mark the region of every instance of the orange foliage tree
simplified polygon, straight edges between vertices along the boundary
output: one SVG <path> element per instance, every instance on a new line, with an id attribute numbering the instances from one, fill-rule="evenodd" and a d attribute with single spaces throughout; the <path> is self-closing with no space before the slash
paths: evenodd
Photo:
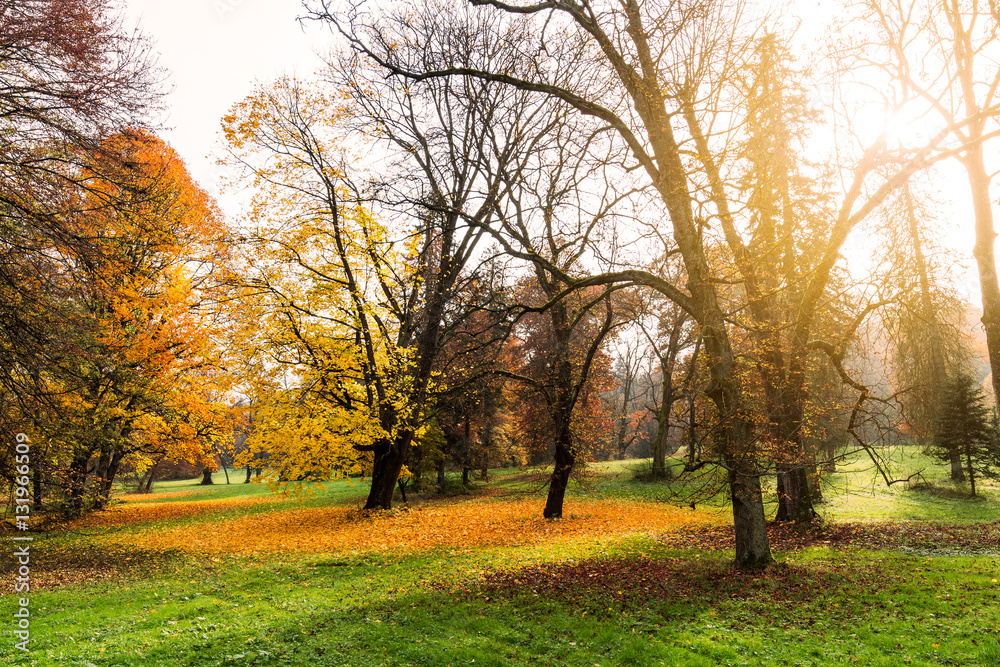
<path id="1" fill-rule="evenodd" d="M 28 431 L 56 407 L 59 387 L 52 395 L 51 368 L 78 352 L 73 342 L 76 324 L 69 303 L 77 303 L 72 283 L 66 279 L 67 263 L 99 253 L 94 239 L 76 229 L 81 211 L 96 204 L 88 194 L 102 182 L 94 175 L 94 156 L 102 150 L 102 141 L 123 128 L 142 123 L 157 104 L 159 72 L 142 35 L 123 26 L 121 15 L 109 0 L 20 0 L 3 3 L 0 13 L 0 129 L 4 139 L 0 148 L 0 323 L 0 422 L 8 433 Z M 34 498 L 39 505 L 46 462 L 57 455 L 42 441 L 32 441 Z M 13 480 L 13 451 L 9 444 L 0 450 L 0 479 Z"/>
<path id="2" fill-rule="evenodd" d="M 517 409 L 513 417 L 521 446 L 530 461 L 539 462 L 554 453 L 555 462 L 545 514 L 547 518 L 561 516 L 563 495 L 574 463 L 608 452 L 612 446 L 613 408 L 602 398 L 612 387 L 611 358 L 604 348 L 607 337 L 618 322 L 610 295 L 599 289 L 581 291 L 540 309 L 560 288 L 560 284 L 540 271 L 539 283 L 522 283 L 520 301 L 531 309 L 520 319 L 506 350 L 508 390 Z"/>
<path id="3" fill-rule="evenodd" d="M 65 295 L 59 305 L 64 313 L 63 351 L 44 372 L 45 398 L 34 410 L 36 439 L 48 446 L 50 482 L 66 496 L 68 514 L 79 514 L 89 494 L 97 506 L 106 501 L 118 469 L 130 454 L 136 467 L 145 468 L 152 456 L 182 457 L 202 463 L 209 438 L 227 435 L 227 411 L 219 401 L 228 387 L 213 332 L 218 319 L 210 304 L 209 287 L 215 264 L 224 257 L 225 229 L 215 204 L 191 179 L 178 155 L 166 144 L 145 130 L 129 130 L 109 137 L 88 166 L 91 184 L 72 221 L 74 235 L 90 239 L 88 253 L 79 253 L 73 245 L 59 245 L 62 267 L 57 277 Z M 93 472 L 97 484 L 87 485 Z"/>

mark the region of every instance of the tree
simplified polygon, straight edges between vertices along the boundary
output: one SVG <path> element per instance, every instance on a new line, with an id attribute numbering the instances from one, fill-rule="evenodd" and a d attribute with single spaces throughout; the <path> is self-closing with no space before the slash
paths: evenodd
<path id="1" fill-rule="evenodd" d="M 617 321 L 611 299 L 603 290 L 594 289 L 559 300 L 540 313 L 531 313 L 521 318 L 512 344 L 517 362 L 515 371 L 507 375 L 521 386 L 513 391 L 519 396 L 517 420 L 522 439 L 528 441 L 528 449 L 547 453 L 554 449 L 554 466 L 543 516 L 547 518 L 561 518 L 563 510 L 563 501 L 573 467 L 601 435 L 610 436 L 611 415 L 604 410 L 600 397 L 609 387 L 610 359 L 601 347 Z M 529 294 L 522 298 L 523 304 L 541 306 L 561 290 L 562 285 L 539 268 L 535 283 L 526 285 Z"/>
<path id="2" fill-rule="evenodd" d="M 224 121 L 234 160 L 245 167 L 260 189 L 252 213 L 260 229 L 249 238 L 247 266 L 257 265 L 254 277 L 243 288 L 255 304 L 253 312 L 268 323 L 249 336 L 242 349 L 272 355 L 270 369 L 263 360 L 254 361 L 258 377 L 271 379 L 259 390 L 284 407 L 269 420 L 263 401 L 252 440 L 267 445 L 273 468 L 277 451 L 283 451 L 301 466 L 312 458 L 318 475 L 329 474 L 327 454 L 350 442 L 355 452 L 372 452 L 372 484 L 366 508 L 390 508 L 396 484 L 416 434 L 431 416 L 435 364 L 448 333 L 446 317 L 450 303 L 479 273 L 466 270 L 495 214 L 500 175 L 511 155 L 518 155 L 527 142 L 519 128 L 534 120 L 511 109 L 514 102 L 495 85 L 469 80 L 457 86 L 441 80 L 413 86 L 384 78 L 354 54 L 331 60 L 326 89 L 311 89 L 286 78 L 237 106 Z M 393 156 L 388 167 L 368 184 L 342 167 L 340 137 L 349 132 L 389 149 Z M 478 156 L 497 117 L 511 120 L 504 133 L 489 137 L 502 158 L 486 170 Z M 303 402 L 315 412 L 298 430 L 298 441 L 313 444 L 297 450 L 290 433 L 277 430 L 269 438 L 267 423 L 294 425 Z M 458 55 L 491 51 L 493 47 L 472 41 Z M 349 113 L 332 98 L 333 91 L 352 100 Z M 414 58 L 419 52 L 411 43 L 405 50 Z M 362 201 L 378 206 L 378 212 L 358 205 Z M 358 458 L 345 451 L 343 465 Z M 275 258 L 266 267 L 258 258 Z M 252 336 L 263 336 L 260 347 Z"/>
<path id="3" fill-rule="evenodd" d="M 985 476 L 995 478 L 999 477 L 1000 452 L 997 442 L 997 435 L 990 420 L 991 411 L 985 404 L 983 391 L 968 373 L 958 373 L 946 381 L 942 395 L 939 415 L 937 419 L 932 451 L 939 460 L 951 463 L 957 451 L 964 464 L 972 495 L 976 496 L 976 478 Z"/>
<path id="4" fill-rule="evenodd" d="M 75 254 L 73 246 L 60 246 L 65 268 L 60 277 L 68 299 L 62 304 L 73 325 L 64 332 L 75 351 L 53 361 L 45 371 L 52 409 L 49 421 L 37 426 L 48 438 L 65 441 L 71 450 L 67 486 L 72 514 L 81 512 L 90 458 L 99 455 L 95 471 L 101 481 L 96 504 L 106 501 L 118 467 L 127 455 L 148 448 L 163 448 L 171 458 L 182 457 L 198 461 L 208 458 L 206 438 L 225 432 L 225 411 L 215 398 L 227 389 L 211 330 L 215 317 L 206 291 L 212 268 L 224 255 L 225 230 L 213 202 L 191 179 L 179 157 L 168 145 L 146 131 L 132 130 L 109 137 L 95 157 L 87 206 L 74 219 L 74 232 L 89 239 L 94 252 Z"/>
<path id="5" fill-rule="evenodd" d="M 926 125 L 931 123 L 926 118 L 937 118 L 931 129 L 919 128 L 921 134 L 938 132 L 952 140 L 949 155 L 957 160 L 965 172 L 974 213 L 975 241 L 973 252 L 978 268 L 983 310 L 982 321 L 985 330 L 991 368 L 1000 369 L 1000 288 L 994 252 L 996 232 L 990 191 L 995 174 L 986 163 L 987 145 L 1000 134 L 998 125 L 1000 76 L 993 51 L 1000 32 L 1000 10 L 994 1 L 986 4 L 972 0 L 922 0 L 918 2 L 889 4 L 872 1 L 864 2 L 864 16 L 872 35 L 864 40 L 865 59 L 881 63 L 886 77 L 895 82 L 921 103 L 900 109 L 893 122 L 902 124 L 914 118 Z M 993 372 L 992 381 L 995 395 L 1000 396 L 1000 373 Z"/>
<path id="6" fill-rule="evenodd" d="M 892 365 L 906 430 L 919 444 L 926 445 L 933 439 L 944 385 L 948 377 L 965 363 L 970 342 L 959 323 L 965 320 L 965 302 L 950 283 L 956 259 L 934 238 L 935 228 L 941 228 L 933 210 L 934 202 L 927 194 L 917 191 L 909 183 L 883 206 L 885 245 L 893 250 L 887 254 L 889 266 L 884 283 L 899 285 L 899 295 L 888 307 L 885 317 L 892 346 Z M 960 452 L 954 449 L 951 461 L 951 477 L 953 481 L 964 481 L 964 475 Z"/>
<path id="7" fill-rule="evenodd" d="M 66 258 L 98 258 L 102 250 L 92 237 L 78 229 L 79 217 L 96 206 L 117 207 L 127 203 L 99 197 L 98 189 L 115 175 L 117 165 L 105 174 L 94 173 L 97 166 L 112 167 L 113 151 L 97 158 L 110 144 L 103 143 L 112 135 L 145 122 L 158 103 L 158 73 L 142 35 L 125 31 L 113 6 L 104 0 L 20 0 L 0 2 L 0 130 L 5 138 L 0 150 L 0 301 L 0 419 L 12 432 L 38 429 L 38 423 L 56 414 L 62 388 L 51 385 L 48 369 L 75 354 L 79 321 L 71 305 L 76 295 L 74 283 L 65 279 Z M 38 442 L 44 457 L 35 459 L 35 498 L 41 503 L 41 486 L 54 481 L 58 471 L 51 465 L 59 455 L 53 443 Z"/>

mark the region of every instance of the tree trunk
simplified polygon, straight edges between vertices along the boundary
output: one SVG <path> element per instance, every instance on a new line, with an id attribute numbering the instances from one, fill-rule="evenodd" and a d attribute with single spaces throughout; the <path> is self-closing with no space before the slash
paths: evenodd
<path id="1" fill-rule="evenodd" d="M 560 428 L 555 450 L 555 466 L 550 479 L 550 484 L 546 504 L 542 514 L 545 519 L 562 518 L 564 497 L 568 486 L 568 482 L 575 460 L 572 448 L 571 434 L 567 424 L 567 428 Z"/>
<path id="2" fill-rule="evenodd" d="M 689 393 L 688 398 L 688 418 L 687 433 L 688 451 L 687 455 L 688 459 L 686 466 L 686 470 L 695 470 L 697 463 L 697 430 L 696 399 L 694 393 Z"/>
<path id="3" fill-rule="evenodd" d="M 42 479 L 40 465 L 36 463 L 33 470 L 33 496 L 34 500 L 33 505 L 33 511 L 39 512 L 43 509 Z"/>
<path id="4" fill-rule="evenodd" d="M 672 406 L 675 400 L 673 393 L 672 379 L 666 364 L 661 364 L 661 373 L 662 373 L 660 406 L 655 415 L 657 423 L 657 432 L 652 444 L 652 476 L 656 479 L 667 478 L 665 460 L 670 426 L 669 419 Z"/>
<path id="5" fill-rule="evenodd" d="M 96 507 L 103 508 L 110 499 L 113 484 L 122 459 L 124 458 L 124 453 L 120 450 L 115 449 L 111 454 L 100 480 L 100 492 L 95 504 Z"/>
<path id="6" fill-rule="evenodd" d="M 985 332 L 995 400 L 1000 402 L 1000 283 L 997 272 L 994 249 L 996 237 L 991 198 L 991 176 L 985 165 L 983 141 L 987 121 L 978 102 L 975 80 L 975 59 L 976 53 L 963 11 L 958 3 L 946 3 L 944 6 L 954 39 L 956 74 L 961 87 L 967 117 L 975 120 L 968 124 L 967 135 L 972 145 L 960 159 L 967 173 L 975 220 L 975 242 L 973 253 L 977 263 L 982 301 L 983 314 L 981 319 Z"/>
<path id="7" fill-rule="evenodd" d="M 665 460 L 669 434 L 669 422 L 659 422 L 655 438 L 652 443 L 652 476 L 657 479 L 662 479 L 667 477 Z"/>
<path id="8" fill-rule="evenodd" d="M 962 482 L 965 480 L 965 476 L 961 458 L 961 453 L 958 448 L 956 448 L 949 452 L 950 460 L 950 468 L 951 472 L 950 477 L 953 482 Z"/>
<path id="9" fill-rule="evenodd" d="M 151 492 L 152 486 L 155 481 L 155 474 L 159 465 L 162 463 L 163 459 L 162 457 L 157 460 L 151 468 L 144 492 L 149 493 Z"/>
<path id="10" fill-rule="evenodd" d="M 106 477 L 113 450 L 110 444 L 103 444 L 100 449 L 100 453 L 95 471 L 95 476 L 100 484 L 103 486 L 103 481 Z"/>
<path id="11" fill-rule="evenodd" d="M 226 484 L 229 485 L 230 481 L 226 464 L 224 457 L 220 453 L 220 463 L 224 471 L 226 480 Z"/>
<path id="12" fill-rule="evenodd" d="M 814 449 L 803 442 L 802 427 L 804 419 L 803 406 L 807 394 L 805 364 L 808 353 L 806 333 L 800 329 L 792 337 L 789 345 L 787 378 L 778 381 L 776 388 L 775 413 L 773 428 L 774 437 L 788 449 L 777 460 L 777 488 L 779 505 L 775 520 L 782 521 L 808 522 L 817 517 L 813 503 L 813 486 L 819 483 L 818 478 L 811 480 L 807 472 L 816 465 Z"/>
<path id="13" fill-rule="evenodd" d="M 87 468 L 91 455 L 91 450 L 84 451 L 77 451 L 69 467 L 69 504 L 67 510 L 67 514 L 70 518 L 79 516 L 82 512 L 88 472 Z"/>
<path id="14" fill-rule="evenodd" d="M 732 498 L 736 555 L 734 564 L 741 569 L 758 569 L 774 562 L 770 550 L 766 527 L 766 519 L 764 511 L 760 477 L 753 474 L 740 474 L 738 461 L 730 461 L 729 481 Z"/>
<path id="15" fill-rule="evenodd" d="M 976 495 L 975 475 L 974 471 L 971 453 L 972 447 L 967 443 L 964 448 L 968 470 L 968 475 L 970 484 L 971 494 L 974 498 Z"/>
<path id="16" fill-rule="evenodd" d="M 139 485 L 138 492 L 143 493 L 150 493 L 153 481 L 155 477 L 155 473 L 162 459 L 156 461 L 150 468 L 148 471 L 148 476 L 144 478 L 145 480 L 145 488 L 143 488 L 143 482 L 141 479 Z"/>
<path id="17" fill-rule="evenodd" d="M 778 510 L 774 520 L 778 521 L 810 522 L 817 516 L 813 504 L 813 485 L 810 481 L 807 472 L 807 465 L 798 464 L 784 469 L 779 469 L 777 480 Z"/>
<path id="18" fill-rule="evenodd" d="M 144 493 L 144 486 L 148 477 L 150 473 L 149 468 L 140 475 L 140 477 L 136 489 L 136 493 Z"/>
<path id="19" fill-rule="evenodd" d="M 555 339 L 554 366 L 554 396 L 549 405 L 552 414 L 555 437 L 554 468 L 551 476 L 548 494 L 542 517 L 549 519 L 562 517 L 564 497 L 575 460 L 572 431 L 572 416 L 576 398 L 579 394 L 574 387 L 574 369 L 570 359 L 570 343 L 573 327 L 565 302 L 560 301 L 549 309 L 552 325 L 552 332 Z M 581 374 L 580 385 L 589 368 L 581 368 L 577 370 Z M 550 297 L 554 293 L 550 286 Z"/>
<path id="20" fill-rule="evenodd" d="M 621 411 L 619 415 L 616 437 L 616 450 L 620 457 L 624 458 L 626 450 L 633 440 L 626 442 L 627 428 L 629 424 L 628 411 L 629 406 L 632 401 L 632 391 L 635 373 L 633 371 L 631 364 L 631 356 L 629 355 L 624 362 L 625 366 L 625 380 L 623 384 L 623 402 Z"/>
<path id="21" fill-rule="evenodd" d="M 363 509 L 391 509 L 393 493 L 412 440 L 412 432 L 404 432 L 398 436 L 396 442 L 391 445 L 384 444 L 376 448 L 371 489 Z"/>
<path id="22" fill-rule="evenodd" d="M 248 485 L 251 481 L 252 469 L 248 463 L 248 465 L 246 469 L 246 477 L 244 483 Z"/>
<path id="23" fill-rule="evenodd" d="M 212 476 L 213 473 L 209 467 L 205 467 L 203 470 L 203 478 L 199 485 L 213 485 L 214 483 Z"/>

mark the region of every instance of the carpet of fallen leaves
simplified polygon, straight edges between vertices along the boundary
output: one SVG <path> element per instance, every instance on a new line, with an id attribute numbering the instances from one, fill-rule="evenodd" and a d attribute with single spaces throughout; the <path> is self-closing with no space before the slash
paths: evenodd
<path id="1" fill-rule="evenodd" d="M 146 493 L 135 493 L 116 495 L 114 499 L 124 502 L 159 502 L 166 498 L 188 498 L 200 495 L 197 491 L 184 491 L 162 492 L 158 491 L 155 495 Z"/>
<path id="2" fill-rule="evenodd" d="M 768 525 L 768 533 L 772 549 L 779 552 L 795 550 L 813 546 L 850 546 L 877 549 L 901 549 L 974 553 L 1000 553 L 1000 520 L 992 523 L 961 525 L 941 525 L 922 522 L 850 523 L 800 525 L 774 522 Z M 659 539 L 664 545 L 674 548 L 709 550 L 732 550 L 735 543 L 732 526 L 690 526 L 662 535 Z"/>
<path id="3" fill-rule="evenodd" d="M 733 599 L 753 600 L 766 604 L 785 601 L 806 602 L 822 598 L 828 589 L 852 585 L 875 591 L 886 584 L 876 565 L 853 562 L 846 566 L 828 562 L 821 568 L 778 563 L 757 571 L 736 571 L 723 559 L 702 559 L 698 557 L 666 558 L 633 555 L 558 563 L 541 563 L 517 568 L 488 571 L 476 579 L 458 582 L 440 581 L 434 587 L 453 594 L 473 596 L 486 601 L 520 595 L 532 595 L 560 600 L 581 609 L 600 612 L 610 605 L 620 608 L 643 606 L 655 601 L 682 601 L 713 606 L 720 600 Z M 908 523 L 809 525 L 770 523 L 767 529 L 773 551 L 786 552 L 814 546 L 909 550 L 931 552 L 1000 553 L 1000 521 L 987 524 L 951 526 L 912 522 Z M 716 551 L 734 549 L 732 526 L 704 525 L 682 527 L 658 536 L 659 543 L 670 548 Z"/>
<path id="4" fill-rule="evenodd" d="M 219 554 L 302 553 L 390 553 L 397 555 L 424 549 L 551 545 L 575 539 L 612 540 L 629 535 L 650 535 L 667 548 L 719 551 L 733 548 L 733 532 L 722 515 L 659 504 L 609 500 L 580 500 L 567 504 L 567 517 L 554 521 L 541 518 L 539 499 L 500 500 L 495 498 L 444 499 L 386 512 L 367 512 L 347 507 L 255 507 L 275 500 L 266 496 L 234 499 L 124 503 L 76 522 L 72 527 L 90 533 L 87 538 L 66 543 L 39 541 L 32 546 L 32 588 L 37 589 L 81 582 L 108 580 L 178 563 L 194 552 L 213 558 Z M 760 587 L 753 583 L 759 575 L 734 573 L 718 558 L 707 564 L 696 559 L 636 558 L 543 564 L 513 571 L 493 571 L 474 583 L 478 591 L 496 595 L 505 590 L 580 596 L 599 590 L 625 602 L 656 597 L 714 595 L 733 589 L 737 595 L 775 594 L 774 581 L 789 599 L 826 585 L 816 577 L 839 576 L 836 571 L 821 573 L 780 565 L 768 569 Z M 911 522 L 872 524 L 769 524 L 770 545 L 778 553 L 814 546 L 853 547 L 965 553 L 1000 553 L 1000 523 L 951 526 Z M 9 582 L 13 559 L 0 559 L 0 574 Z M 181 525 L 157 524 L 163 519 L 192 519 Z M 218 516 L 232 509 L 241 514 L 237 517 Z M 112 530 L 127 525 L 130 531 Z"/>
<path id="5" fill-rule="evenodd" d="M 438 587 L 449 592 L 472 594 L 486 601 L 519 595 L 532 595 L 559 600 L 583 610 L 602 611 L 610 605 L 625 608 L 647 605 L 653 601 L 683 601 L 712 606 L 723 599 L 754 599 L 772 603 L 787 601 L 808 602 L 819 596 L 832 585 L 841 585 L 849 578 L 857 583 L 871 583 L 875 578 L 872 570 L 853 563 L 850 567 L 832 565 L 819 569 L 777 564 L 752 572 L 736 571 L 721 560 L 625 557 L 611 559 L 601 558 L 561 564 L 546 563 L 510 570 L 500 570 L 484 574 L 478 580 L 455 584 L 441 582 Z"/>
<path id="6" fill-rule="evenodd" d="M 471 548 L 487 546 L 513 546 L 555 542 L 582 537 L 611 538 L 634 534 L 659 534 L 690 525 L 709 525 L 721 521 L 720 516 L 663 505 L 624 501 L 573 501 L 563 519 L 554 521 L 541 518 L 541 502 L 536 499 L 514 501 L 450 499 L 387 512 L 367 512 L 344 507 L 328 507 L 267 511 L 233 519 L 220 519 L 174 527 L 154 527 L 142 535 L 140 543 L 150 548 L 235 553 L 276 552 L 370 552 L 391 551 L 396 554 L 431 548 Z M 190 513 L 184 506 L 203 503 L 132 504 L 91 518 L 89 527 L 99 527 L 102 520 L 113 526 Z M 106 540 L 136 542 L 136 535 L 110 533 Z M 218 506 L 205 504 L 201 511 L 216 511 Z"/>

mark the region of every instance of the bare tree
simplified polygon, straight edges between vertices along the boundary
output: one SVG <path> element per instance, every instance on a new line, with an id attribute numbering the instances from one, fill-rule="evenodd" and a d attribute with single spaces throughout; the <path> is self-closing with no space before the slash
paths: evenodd
<path id="1" fill-rule="evenodd" d="M 886 3 L 867 0 L 860 4 L 864 26 L 860 39 L 855 40 L 867 63 L 880 63 L 884 78 L 893 82 L 913 102 L 905 107 L 901 105 L 892 122 L 905 125 L 909 135 L 894 138 L 902 147 L 931 133 L 943 133 L 950 141 L 948 154 L 956 159 L 966 173 L 974 215 L 976 241 L 973 252 L 978 268 L 983 309 L 982 322 L 985 329 L 991 368 L 1000 368 L 1000 289 L 994 252 L 996 234 L 990 190 L 995 174 L 995 166 L 987 163 L 987 145 L 1000 134 L 998 125 L 1000 76 L 995 46 L 1000 33 L 1000 9 L 995 2 L 983 3 L 973 0 L 926 0 Z M 994 395 L 1000 396 L 1000 373 L 993 372 Z"/>

